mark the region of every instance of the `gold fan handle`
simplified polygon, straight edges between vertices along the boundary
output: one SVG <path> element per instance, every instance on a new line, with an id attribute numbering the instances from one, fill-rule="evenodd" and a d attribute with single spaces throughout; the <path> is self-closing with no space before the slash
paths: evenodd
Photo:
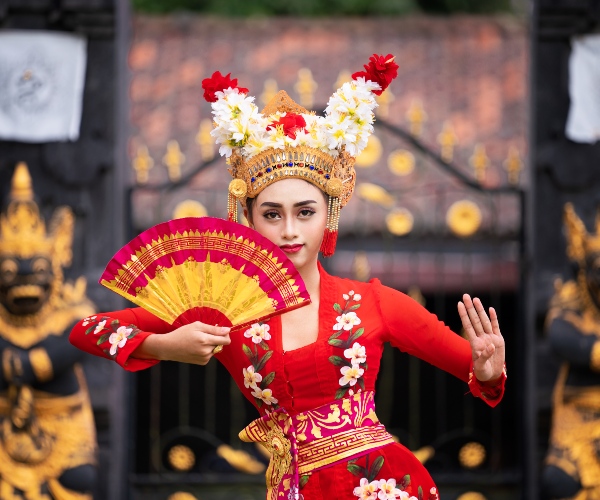
<path id="1" fill-rule="evenodd" d="M 213 354 L 217 354 L 221 352 L 223 349 L 223 345 L 217 345 L 213 348 L 212 352 Z"/>

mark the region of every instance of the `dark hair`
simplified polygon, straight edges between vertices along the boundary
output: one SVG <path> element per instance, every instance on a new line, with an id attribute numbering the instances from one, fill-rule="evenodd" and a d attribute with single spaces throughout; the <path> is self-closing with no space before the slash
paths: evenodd
<path id="1" fill-rule="evenodd" d="M 252 198 L 248 197 L 247 199 L 246 197 L 246 206 L 247 214 L 248 214 L 247 218 L 250 223 L 252 223 L 252 207 L 256 199 L 257 198 Z M 323 191 L 319 188 L 324 197 L 326 204 L 328 204 L 329 200 L 329 195 L 325 192 Z M 310 183 L 308 183 L 312 185 L 314 184 Z M 305 180 L 305 182 L 309 182 L 307 181 Z M 300 179 L 303 180 L 305 179 Z"/>

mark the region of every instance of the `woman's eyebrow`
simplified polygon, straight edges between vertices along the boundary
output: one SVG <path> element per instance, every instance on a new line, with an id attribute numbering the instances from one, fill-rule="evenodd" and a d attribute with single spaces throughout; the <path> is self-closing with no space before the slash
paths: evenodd
<path id="1" fill-rule="evenodd" d="M 274 202 L 264 202 L 259 206 L 264 207 L 269 207 L 278 208 L 282 207 L 282 204 Z M 298 202 L 293 205 L 295 207 L 303 206 L 305 205 L 317 203 L 315 200 L 307 200 L 299 202 Z"/>

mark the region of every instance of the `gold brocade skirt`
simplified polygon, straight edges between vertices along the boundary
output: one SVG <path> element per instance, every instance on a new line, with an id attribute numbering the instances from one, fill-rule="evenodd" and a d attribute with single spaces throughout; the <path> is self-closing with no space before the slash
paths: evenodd
<path id="1" fill-rule="evenodd" d="M 55 499 L 91 498 L 91 496 L 78 494 L 64 489 L 57 480 L 64 471 L 83 465 L 96 463 L 96 436 L 92 410 L 82 368 L 77 364 L 75 368 L 80 388 L 77 393 L 67 396 L 59 396 L 39 391 L 32 391 L 34 424 L 39 439 L 29 440 L 11 430 L 11 405 L 5 393 L 0 396 L 0 496 L 3 500 L 17 498 L 13 493 L 13 487 L 23 491 L 27 499 L 45 499 L 50 498 L 42 492 L 45 483 Z"/>
<path id="2" fill-rule="evenodd" d="M 600 388 L 594 387 L 572 388 L 565 385 L 569 368 L 566 364 L 561 367 L 554 391 L 553 400 L 553 406 L 552 427 L 549 450 L 546 462 L 559 468 L 579 482 L 588 493 L 584 498 L 600 500 L 600 458 L 598 454 L 600 449 L 600 392 Z"/>

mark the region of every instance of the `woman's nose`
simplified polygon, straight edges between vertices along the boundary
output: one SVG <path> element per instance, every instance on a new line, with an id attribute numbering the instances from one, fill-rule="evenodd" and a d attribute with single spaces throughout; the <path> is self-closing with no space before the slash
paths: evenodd
<path id="1" fill-rule="evenodd" d="M 282 238 L 290 240 L 297 236 L 297 226 L 293 217 L 285 217 L 284 221 L 282 233 Z"/>

